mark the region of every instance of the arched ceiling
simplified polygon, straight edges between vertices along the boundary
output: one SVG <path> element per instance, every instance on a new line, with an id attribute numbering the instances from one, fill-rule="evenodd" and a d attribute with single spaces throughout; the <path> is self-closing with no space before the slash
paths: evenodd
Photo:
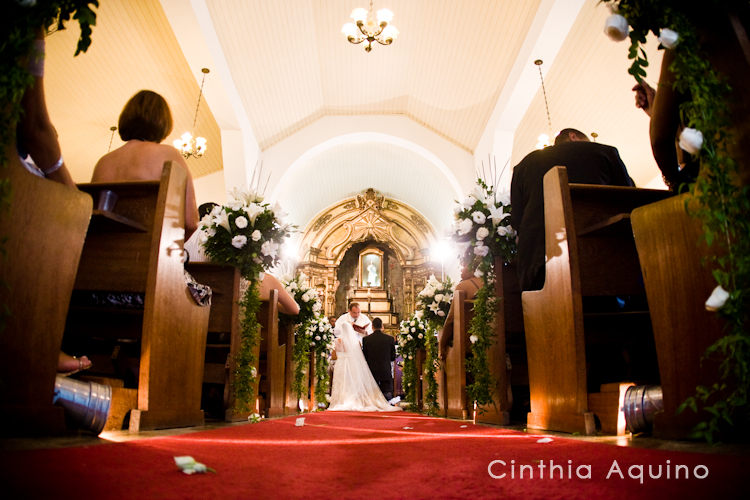
<path id="1" fill-rule="evenodd" d="M 417 153 L 396 145 L 382 142 L 368 142 L 364 143 L 342 144 L 331 148 L 297 165 L 276 193 L 276 199 L 285 211 L 289 213 L 292 222 L 303 228 L 318 213 L 342 199 L 353 196 L 368 188 L 373 188 L 389 198 L 406 202 L 420 212 L 433 226 L 439 234 L 451 223 L 453 202 L 456 198 L 456 193 L 448 178 L 439 171 L 435 165 Z"/>

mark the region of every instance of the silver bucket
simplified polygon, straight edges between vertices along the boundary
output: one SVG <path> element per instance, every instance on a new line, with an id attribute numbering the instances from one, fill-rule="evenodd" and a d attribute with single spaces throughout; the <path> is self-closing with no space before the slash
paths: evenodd
<path id="1" fill-rule="evenodd" d="M 97 434 L 101 432 L 106 422 L 110 407 L 112 390 L 111 386 L 90 382 L 82 381 L 58 375 L 56 379 L 53 403 L 63 407 L 68 418 L 78 426 L 89 429 Z"/>
<path id="2" fill-rule="evenodd" d="M 629 387 L 625 393 L 623 409 L 627 429 L 632 433 L 637 433 L 650 430 L 655 414 L 663 410 L 662 390 L 660 386 L 650 386 L 643 385 Z"/>

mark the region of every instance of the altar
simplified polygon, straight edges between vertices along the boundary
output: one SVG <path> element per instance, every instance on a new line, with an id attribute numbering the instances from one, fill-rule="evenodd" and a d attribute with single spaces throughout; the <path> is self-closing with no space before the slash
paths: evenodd
<path id="1" fill-rule="evenodd" d="M 355 302 L 359 303 L 361 312 L 367 314 L 370 319 L 379 318 L 383 321 L 384 330 L 397 329 L 399 324 L 398 315 L 394 312 L 393 301 L 388 290 L 385 285 L 386 279 L 384 275 L 384 252 L 376 247 L 367 247 L 360 251 L 358 261 L 357 283 L 348 296 L 348 304 Z"/>

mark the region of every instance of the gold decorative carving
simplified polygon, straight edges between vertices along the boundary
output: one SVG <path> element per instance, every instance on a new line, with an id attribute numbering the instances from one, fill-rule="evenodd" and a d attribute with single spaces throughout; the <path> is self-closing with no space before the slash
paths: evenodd
<path id="1" fill-rule="evenodd" d="M 328 222 L 333 216 L 331 213 L 327 213 L 319 218 L 315 223 L 312 229 L 312 230 L 316 232 Z"/>

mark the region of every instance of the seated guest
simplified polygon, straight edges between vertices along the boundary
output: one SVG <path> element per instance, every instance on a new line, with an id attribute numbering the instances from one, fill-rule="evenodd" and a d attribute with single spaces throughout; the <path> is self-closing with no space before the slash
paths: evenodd
<path id="1" fill-rule="evenodd" d="M 176 148 L 171 146 L 160 144 L 172 130 L 172 116 L 168 105 L 162 96 L 152 91 L 141 90 L 127 102 L 119 117 L 118 131 L 122 140 L 126 142 L 123 146 L 103 156 L 96 164 L 91 182 L 113 182 L 147 180 L 160 180 L 165 161 L 172 161 L 184 167 L 188 176 L 185 203 L 185 241 L 189 238 L 198 227 L 198 218 L 193 181 L 184 159 Z"/>
<path id="2" fill-rule="evenodd" d="M 29 57 L 28 68 L 34 78 L 32 86 L 27 89 L 22 98 L 21 105 L 24 111 L 16 129 L 16 145 L 23 164 L 32 173 L 69 186 L 75 189 L 76 187 L 64 163 L 56 131 L 47 112 L 43 81 L 45 54 L 44 30 L 38 30 L 33 52 Z M 69 355 L 61 351 L 58 358 L 57 373 L 70 374 L 92 367 L 92 362 L 85 356 L 78 357 Z"/>
<path id="3" fill-rule="evenodd" d="M 615 147 L 591 142 L 585 134 L 575 129 L 567 128 L 558 133 L 553 146 L 531 152 L 514 168 L 511 184 L 511 224 L 518 234 L 518 268 L 521 290 L 538 290 L 543 287 L 545 278 L 545 231 L 543 178 L 546 172 L 557 165 L 567 167 L 568 180 L 572 183 L 624 186 L 635 186 Z"/>

